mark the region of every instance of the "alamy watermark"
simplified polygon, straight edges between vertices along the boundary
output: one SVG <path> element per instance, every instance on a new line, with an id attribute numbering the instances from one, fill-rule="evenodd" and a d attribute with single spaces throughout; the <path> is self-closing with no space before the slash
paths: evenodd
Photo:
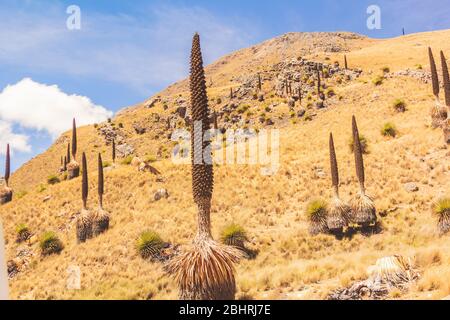
<path id="1" fill-rule="evenodd" d="M 66 12 L 69 16 L 66 21 L 66 25 L 68 30 L 80 30 L 81 28 L 81 10 L 79 6 L 75 5 L 71 5 L 67 7 Z"/>
<path id="2" fill-rule="evenodd" d="M 246 164 L 251 165 L 258 165 L 262 166 L 260 173 L 266 175 L 275 175 L 279 168 L 280 135 L 278 129 L 272 129 L 268 130 L 264 129 L 257 131 L 249 128 L 233 130 L 229 129 L 224 132 L 221 130 L 211 129 L 202 134 L 202 121 L 195 121 L 193 125 L 194 143 L 194 150 L 199 150 L 199 152 L 194 152 L 194 164 L 242 165 Z M 172 149 L 172 161 L 176 164 L 191 164 L 191 133 L 185 129 L 176 129 L 171 136 L 171 140 L 177 142 L 176 146 Z"/>
<path id="3" fill-rule="evenodd" d="M 377 5 L 371 5 L 367 8 L 366 12 L 370 15 L 367 19 L 367 20 L 366 24 L 368 29 L 371 30 L 377 29 L 377 30 L 381 29 L 381 8 Z"/>
<path id="4" fill-rule="evenodd" d="M 77 290 L 81 289 L 81 273 L 80 268 L 81 267 L 72 265 L 68 267 L 67 271 L 67 275 L 66 286 L 68 290 Z"/>

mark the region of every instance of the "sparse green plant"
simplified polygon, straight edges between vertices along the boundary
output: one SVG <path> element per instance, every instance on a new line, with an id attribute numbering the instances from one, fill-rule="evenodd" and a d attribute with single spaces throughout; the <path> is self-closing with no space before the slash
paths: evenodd
<path id="1" fill-rule="evenodd" d="M 245 244 L 248 240 L 247 235 L 245 229 L 241 226 L 233 223 L 227 226 L 222 230 L 220 240 L 226 245 L 233 246 L 237 247 L 241 249 L 245 249 Z"/>
<path id="2" fill-rule="evenodd" d="M 309 221 L 309 231 L 311 235 L 316 235 L 320 233 L 327 233 L 329 230 L 327 224 L 327 208 L 328 204 L 324 200 L 320 199 L 314 199 L 308 203 L 306 209 L 305 213 L 308 221 Z"/>
<path id="3" fill-rule="evenodd" d="M 51 175 L 47 178 L 47 182 L 49 185 L 53 185 L 61 182 L 60 181 L 60 180 L 58 176 L 56 175 Z"/>
<path id="4" fill-rule="evenodd" d="M 139 254 L 143 259 L 157 259 L 161 252 L 165 248 L 165 243 L 160 236 L 156 232 L 152 231 L 143 231 L 140 235 L 136 243 L 136 247 Z"/>
<path id="5" fill-rule="evenodd" d="M 130 165 L 133 159 L 133 156 L 131 155 L 128 156 L 122 159 L 121 164 L 126 165 Z"/>
<path id="6" fill-rule="evenodd" d="M 60 253 L 63 249 L 63 245 L 57 234 L 51 231 L 48 231 L 43 234 L 40 240 L 40 246 L 41 252 L 43 256 L 47 256 L 52 254 L 56 254 Z"/>
<path id="7" fill-rule="evenodd" d="M 381 134 L 384 136 L 392 137 L 396 137 L 397 133 L 397 131 L 396 127 L 393 123 L 389 122 L 388 122 L 384 124 L 381 130 Z"/>
<path id="8" fill-rule="evenodd" d="M 380 76 L 376 76 L 376 77 L 372 79 L 372 83 L 377 86 L 379 86 L 383 83 L 384 77 Z"/>
<path id="9" fill-rule="evenodd" d="M 438 228 L 440 233 L 443 234 L 447 233 L 450 229 L 450 198 L 441 198 L 434 203 L 433 208 L 433 213 L 437 216 L 438 220 Z"/>
<path id="10" fill-rule="evenodd" d="M 16 228 L 17 237 L 16 240 L 18 243 L 26 241 L 31 237 L 31 233 L 29 229 L 26 225 L 22 223 L 23 224 L 19 224 Z"/>
<path id="11" fill-rule="evenodd" d="M 396 99 L 395 101 L 394 99 L 393 106 L 394 110 L 398 112 L 405 112 L 406 110 L 406 104 L 403 99 Z"/>

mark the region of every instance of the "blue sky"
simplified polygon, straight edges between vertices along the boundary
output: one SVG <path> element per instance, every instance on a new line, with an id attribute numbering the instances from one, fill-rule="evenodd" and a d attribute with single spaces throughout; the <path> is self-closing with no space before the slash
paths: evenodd
<path id="1" fill-rule="evenodd" d="M 3 154 L 7 141 L 11 143 L 13 154 L 13 168 L 46 149 L 61 132 L 71 127 L 70 117 L 76 116 L 81 124 L 91 123 L 105 119 L 120 108 L 140 102 L 172 83 L 187 76 L 189 48 L 192 34 L 197 31 L 202 35 L 202 44 L 206 62 L 211 62 L 223 55 L 287 32 L 298 31 L 352 31 L 378 38 L 399 36 L 403 26 L 408 33 L 450 28 L 450 0 L 421 1 L 417 0 L 352 0 L 335 1 L 327 0 L 305 1 L 281 0 L 275 1 L 233 0 L 223 1 L 200 0 L 194 1 L 172 0 L 158 0 L 152 1 L 94 0 L 78 1 L 0 0 L 0 170 L 3 170 Z M 369 30 L 366 25 L 368 5 L 377 4 L 381 10 L 381 30 Z M 76 4 L 81 10 L 81 30 L 68 30 L 66 8 Z"/>

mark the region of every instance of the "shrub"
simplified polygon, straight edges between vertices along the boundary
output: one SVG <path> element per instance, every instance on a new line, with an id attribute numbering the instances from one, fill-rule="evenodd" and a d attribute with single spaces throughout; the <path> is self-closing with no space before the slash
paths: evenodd
<path id="1" fill-rule="evenodd" d="M 16 198 L 18 199 L 23 198 L 26 194 L 27 196 L 27 191 L 19 191 L 18 193 L 17 191 Z"/>
<path id="2" fill-rule="evenodd" d="M 17 242 L 19 242 L 19 243 L 27 240 L 31 237 L 31 233 L 28 227 L 24 224 L 19 224 L 16 228 L 17 238 Z"/>
<path id="3" fill-rule="evenodd" d="M 320 199 L 316 199 L 309 202 L 307 206 L 305 211 L 306 217 L 310 224 L 309 227 L 309 231 L 311 235 L 315 235 L 320 233 L 324 233 L 328 232 L 327 221 L 327 204 L 324 200 Z"/>
<path id="4" fill-rule="evenodd" d="M 442 234 L 447 233 L 450 229 L 450 198 L 444 198 L 437 200 L 433 207 L 433 211 L 434 213 L 438 218 L 438 228 L 440 233 Z"/>
<path id="5" fill-rule="evenodd" d="M 221 104 L 222 102 L 221 98 L 220 97 L 216 99 L 216 104 Z"/>
<path id="6" fill-rule="evenodd" d="M 224 228 L 224 229 L 221 234 L 220 238 L 222 242 L 223 243 L 227 245 L 234 246 L 241 248 L 244 248 L 244 243 L 249 240 L 248 239 L 244 228 L 239 225 L 235 224 L 231 224 Z"/>
<path id="7" fill-rule="evenodd" d="M 381 69 L 384 74 L 385 74 L 390 72 L 390 68 L 386 66 L 382 68 Z"/>
<path id="8" fill-rule="evenodd" d="M 59 183 L 60 181 L 59 177 L 55 175 L 50 175 L 47 179 L 47 183 L 51 185 L 53 185 Z"/>
<path id="9" fill-rule="evenodd" d="M 156 232 L 152 231 L 143 231 L 137 241 L 136 245 L 138 252 L 142 258 L 147 259 L 152 259 L 157 257 L 161 252 L 165 245 L 164 241 L 161 238 Z"/>
<path id="10" fill-rule="evenodd" d="M 325 93 L 328 98 L 330 98 L 334 96 L 335 94 L 335 92 L 333 88 L 328 88 Z"/>
<path id="11" fill-rule="evenodd" d="M 377 86 L 381 85 L 383 82 L 384 78 L 382 76 L 378 76 L 372 79 L 372 83 Z"/>
<path id="12" fill-rule="evenodd" d="M 368 142 L 364 135 L 360 134 L 359 133 L 359 138 L 361 146 L 361 149 L 363 154 L 367 154 L 368 152 Z M 354 137 L 350 138 L 348 143 L 350 151 L 353 153 L 354 151 L 354 145 L 353 138 Z"/>
<path id="13" fill-rule="evenodd" d="M 417 64 L 416 67 L 416 69 L 420 70 L 424 69 L 423 68 L 421 64 Z"/>
<path id="14" fill-rule="evenodd" d="M 106 168 L 111 166 L 112 165 L 111 162 L 107 161 L 103 161 L 102 164 L 103 168 Z"/>
<path id="15" fill-rule="evenodd" d="M 40 242 L 40 246 L 41 252 L 43 256 L 59 253 L 63 250 L 63 245 L 61 241 L 57 235 L 53 232 L 51 231 L 47 231 L 49 232 L 45 232 L 41 238 Z"/>
<path id="16" fill-rule="evenodd" d="M 130 165 L 133 159 L 133 156 L 131 155 L 128 156 L 122 159 L 121 164 L 126 165 Z"/>
<path id="17" fill-rule="evenodd" d="M 250 107 L 249 105 L 242 105 L 238 107 L 237 112 L 240 114 L 242 114 L 246 112 Z"/>
<path id="18" fill-rule="evenodd" d="M 384 136 L 386 136 L 395 137 L 397 134 L 397 130 L 394 124 L 389 122 L 384 124 L 381 130 L 381 134 Z"/>
<path id="19" fill-rule="evenodd" d="M 39 192 L 37 193 L 41 193 L 44 192 L 47 188 L 44 184 L 40 184 L 38 187 L 37 191 Z"/>
<path id="20" fill-rule="evenodd" d="M 395 111 L 400 112 L 405 112 L 406 110 L 406 103 L 401 99 L 396 99 L 393 103 L 393 107 Z"/>

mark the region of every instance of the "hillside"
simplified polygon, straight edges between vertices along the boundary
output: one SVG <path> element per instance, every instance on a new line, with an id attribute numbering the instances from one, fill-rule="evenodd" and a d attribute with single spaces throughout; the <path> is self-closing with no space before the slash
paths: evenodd
<path id="1" fill-rule="evenodd" d="M 216 165 L 212 215 L 213 234 L 217 239 L 224 226 L 232 222 L 245 226 L 253 247 L 260 252 L 255 259 L 241 261 L 237 267 L 238 298 L 305 299 L 326 298 L 330 292 L 367 277 L 366 270 L 381 257 L 397 254 L 413 257 L 422 277 L 408 290 L 387 297 L 396 298 L 442 298 L 449 295 L 450 259 L 449 236 L 437 235 L 435 218 L 430 209 L 435 200 L 450 193 L 450 149 L 443 143 L 442 130 L 431 128 L 429 112 L 433 100 L 429 72 L 427 47 L 432 46 L 437 62 L 440 49 L 450 58 L 450 29 L 383 40 L 376 40 L 349 33 L 290 33 L 223 57 L 206 68 L 210 106 L 218 115 L 219 128 L 280 128 L 280 167 L 276 174 L 264 176 L 257 165 Z M 16 196 L 12 202 L 0 207 L 0 215 L 5 226 L 8 257 L 18 263 L 20 271 L 10 281 L 13 298 L 37 299 L 114 298 L 139 299 L 166 299 L 178 297 L 174 281 L 163 272 L 162 264 L 142 260 L 135 250 L 135 240 L 146 229 L 156 230 L 167 242 L 184 245 L 192 238 L 196 225 L 196 210 L 190 192 L 190 166 L 173 164 L 169 157 L 175 143 L 168 139 L 173 130 L 188 127 L 188 89 L 187 79 L 174 84 L 141 104 L 124 109 L 109 122 L 78 128 L 78 150 L 87 152 L 90 177 L 90 207 L 96 207 L 96 156 L 99 151 L 110 162 L 110 137 L 116 137 L 119 157 L 136 156 L 149 160 L 162 173 L 161 177 L 138 171 L 135 166 L 120 163 L 105 169 L 106 195 L 103 203 L 112 216 L 110 231 L 81 245 L 76 244 L 74 221 L 81 208 L 81 179 L 47 185 L 47 177 L 57 172 L 71 134 L 65 133 L 44 153 L 31 160 L 13 174 L 11 184 Z M 360 132 L 367 138 L 369 151 L 365 158 L 367 191 L 375 200 L 383 231 L 370 237 L 359 234 L 339 240 L 329 235 L 310 236 L 304 213 L 307 202 L 316 197 L 331 198 L 328 150 L 328 134 L 333 132 L 340 169 L 342 198 L 348 199 L 358 191 L 352 155 L 348 146 L 351 135 L 351 117 L 357 116 Z M 41 258 L 37 240 L 47 229 L 57 232 L 65 246 L 60 255 Z M 328 94 L 324 106 L 319 105 L 311 69 L 318 62 L 329 73 L 323 79 Z M 290 107 L 291 99 L 285 97 L 283 84 L 287 78 L 295 86 L 302 83 L 303 99 Z M 78 265 L 81 270 L 81 290 L 66 289 L 67 268 Z M 17 245 L 15 228 L 24 222 L 35 235 L 28 243 Z M 382 137 L 380 130 L 386 122 L 394 123 L 399 133 L 395 138 Z M 394 110 L 393 101 L 403 99 L 407 109 L 403 114 Z M 161 188 L 167 189 L 169 197 L 155 202 L 154 193 Z M 375 86 L 372 80 L 383 73 L 382 68 L 386 68 L 381 85 Z M 414 183 L 419 190 L 411 192 L 404 188 L 406 183 Z M 262 78 L 262 91 L 256 91 L 258 73 Z M 344 53 L 348 59 L 349 70 L 343 69 Z M 235 94 L 230 100 L 230 87 Z"/>

